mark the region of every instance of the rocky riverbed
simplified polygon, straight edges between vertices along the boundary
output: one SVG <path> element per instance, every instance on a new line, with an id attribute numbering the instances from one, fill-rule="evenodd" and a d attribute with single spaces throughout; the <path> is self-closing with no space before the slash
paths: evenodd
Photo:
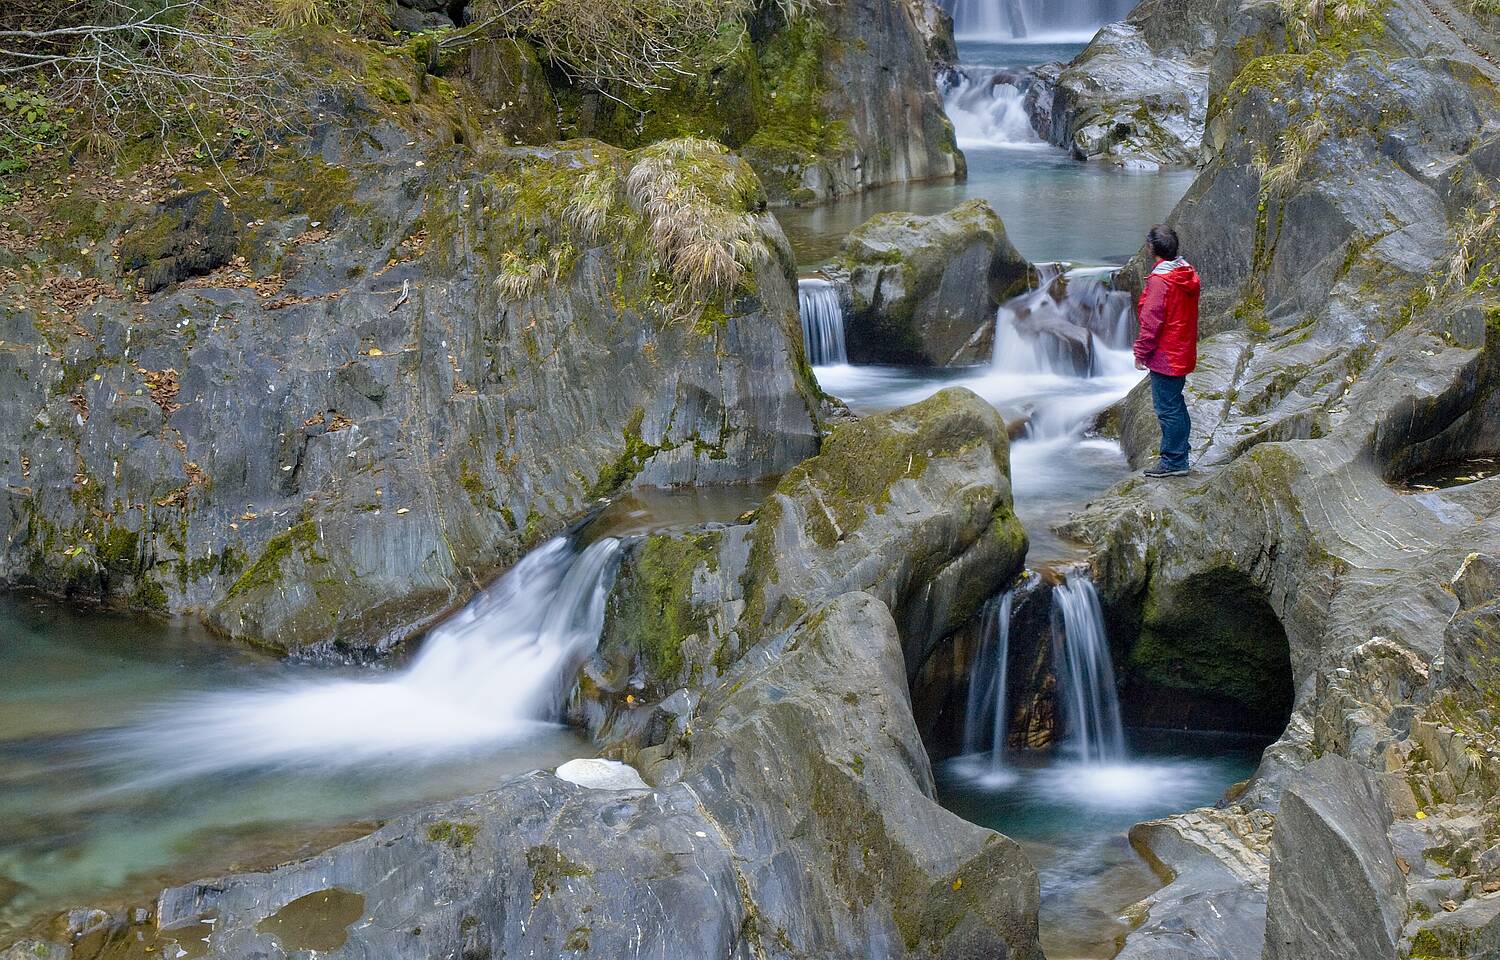
<path id="1" fill-rule="evenodd" d="M 309 26 L 295 50 L 313 69 L 293 85 L 298 122 L 259 140 L 226 123 L 210 151 L 163 141 L 147 156 L 57 155 L 59 175 L 23 178 L 0 211 L 4 584 L 82 603 L 190 619 L 277 656 L 374 664 L 388 690 L 416 682 L 445 634 L 423 632 L 478 595 L 446 628 L 482 638 L 544 550 L 592 558 L 589 567 L 561 563 L 515 662 L 568 637 L 516 723 L 572 724 L 602 758 L 536 771 L 463 797 L 408 806 L 361 837 L 272 868 L 172 883 L 155 901 L 35 920 L 5 958 L 545 956 L 1041 958 L 1039 869 L 1018 843 L 940 806 L 930 754 L 950 749 L 958 705 L 1006 604 L 1010 738 L 995 749 L 1056 749 L 1077 722 L 1060 699 L 1071 629 L 1055 595 L 1099 599 L 1095 653 L 1114 666 L 1103 686 L 1129 722 L 1273 734 L 1256 772 L 1215 805 L 1134 825 L 1128 839 L 1166 884 L 1135 907 L 1118 955 L 1133 960 L 1485 959 L 1500 955 L 1500 476 L 1500 363 L 1500 23 L 1489 6 L 1437 0 L 1144 3 L 1065 66 L 1035 68 L 1016 94 L 1048 139 L 1078 156 L 1144 167 L 1199 164 L 1196 182 L 1170 217 L 1205 279 L 1202 364 L 1189 383 L 1195 472 L 1162 484 L 1127 478 L 1065 524 L 1083 564 L 1024 576 L 1030 539 L 1017 516 L 1012 436 L 1048 440 L 1044 416 L 1013 421 L 965 387 L 857 417 L 820 387 L 801 340 L 797 264 L 774 210 L 965 170 L 934 78 L 956 58 L 948 17 L 923 0 L 763 3 L 727 19 L 691 68 L 644 87 L 587 85 L 523 36 L 444 46 L 464 7 L 393 6 L 391 24 L 439 31 L 374 37 Z M 985 362 L 1037 276 L 992 210 L 977 201 L 936 216 L 887 214 L 852 232 L 824 271 L 848 312 L 851 358 L 931 366 Z M 755 483 L 770 491 L 737 516 L 652 533 L 586 531 L 600 500 L 641 488 Z M 1157 442 L 1147 391 L 1138 387 L 1104 416 L 1091 406 L 1058 429 L 1147 463 Z M 1091 310 L 1139 285 L 1139 259 L 1104 284 L 1050 267 L 1030 309 L 1089 285 Z M 1072 375 L 1097 375 L 1096 330 L 1059 318 L 1080 345 Z"/>

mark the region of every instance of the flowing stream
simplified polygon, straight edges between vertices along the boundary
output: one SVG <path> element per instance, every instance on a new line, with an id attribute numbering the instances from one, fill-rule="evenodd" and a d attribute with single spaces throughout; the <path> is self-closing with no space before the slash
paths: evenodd
<path id="1" fill-rule="evenodd" d="M 735 518 L 764 498 L 765 484 L 721 490 L 641 492 L 617 500 L 575 537 L 555 539 L 539 547 L 430 634 L 406 664 L 392 669 L 344 668 L 274 660 L 222 641 L 187 623 L 81 612 L 39 598 L 0 597 L 0 776 L 0 942 L 13 937 L 74 906 L 147 902 L 166 885 L 236 870 L 262 869 L 369 832 L 373 822 L 429 801 L 488 790 L 516 774 L 593 754 L 586 739 L 557 722 L 575 669 L 598 642 L 622 536 Z"/>
<path id="2" fill-rule="evenodd" d="M 1030 537 L 1029 568 L 1071 568 L 1084 553 L 1058 536 L 1052 528 L 1129 473 L 1119 444 L 1094 432 L 1096 418 L 1140 381 L 1129 348 L 1135 332 L 1133 303 L 1107 285 L 1111 269 L 1138 250 L 1146 226 L 1163 218 L 1193 179 L 1191 172 L 1143 173 L 1074 162 L 1031 131 L 1022 66 L 1073 56 L 1080 47 L 1058 44 L 1059 35 L 1085 39 L 1108 19 L 1124 15 L 1131 3 L 957 0 L 962 66 L 947 79 L 945 105 L 970 164 L 968 183 L 915 185 L 872 192 L 858 199 L 781 215 L 802 264 L 809 267 L 835 254 L 844 235 L 870 216 L 890 209 L 935 214 L 972 197 L 983 197 L 1002 215 L 1013 242 L 1042 272 L 1037 288 L 997 310 L 991 363 L 957 369 L 851 366 L 810 348 L 820 385 L 860 414 L 903 406 L 953 384 L 968 387 L 996 406 L 1012 425 L 1011 464 L 1016 510 Z M 1092 582 L 1075 570 L 1051 588 L 1050 640 L 1063 742 L 1052 752 L 1007 751 L 1008 688 L 1025 675 L 1013 651 L 1037 648 L 1038 637 L 1017 637 L 1010 617 L 1016 594 L 1004 593 L 986 607 L 981 647 L 967 690 L 964 754 L 938 766 L 940 800 L 965 817 L 1022 841 L 1042 877 L 1042 943 L 1048 957 L 1105 960 L 1130 927 L 1122 911 L 1160 887 L 1161 881 L 1130 848 L 1124 834 L 1133 823 L 1217 802 L 1227 787 L 1251 774 L 1264 742 L 1222 735 L 1124 729 L 1103 614 Z"/>
<path id="3" fill-rule="evenodd" d="M 961 40 L 999 40 L 1050 43 L 1087 42 L 1102 25 L 1126 17 L 1136 0 L 944 0 L 944 6 L 954 17 L 955 32 Z"/>

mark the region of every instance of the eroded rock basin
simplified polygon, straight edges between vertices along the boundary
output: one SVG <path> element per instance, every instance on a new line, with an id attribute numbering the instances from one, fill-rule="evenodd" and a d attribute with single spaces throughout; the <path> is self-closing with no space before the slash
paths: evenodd
<path id="1" fill-rule="evenodd" d="M 956 757 L 937 767 L 939 796 L 946 806 L 972 822 L 996 829 L 1018 840 L 1038 868 L 1041 884 L 1041 942 L 1049 960 L 1097 960 L 1111 957 L 1137 920 L 1129 909 L 1161 886 L 1162 880 L 1132 848 L 1125 834 L 1134 823 L 1219 802 L 1226 789 L 1251 775 L 1266 741 L 1250 737 L 1185 731 L 1132 729 L 1127 731 L 1128 760 L 1114 764 L 1082 763 L 1061 750 L 1055 754 L 1012 754 L 1001 769 L 992 767 L 990 755 Z"/>

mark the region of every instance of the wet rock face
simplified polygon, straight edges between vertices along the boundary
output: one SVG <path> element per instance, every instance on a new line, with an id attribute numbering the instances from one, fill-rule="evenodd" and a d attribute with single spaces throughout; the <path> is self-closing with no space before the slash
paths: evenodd
<path id="1" fill-rule="evenodd" d="M 1497 879 L 1480 862 L 1500 833 L 1494 814 L 1493 661 L 1482 652 L 1492 630 L 1493 584 L 1484 558 L 1496 556 L 1500 484 L 1492 477 L 1422 490 L 1406 480 L 1445 463 L 1492 456 L 1500 308 L 1489 280 L 1500 254 L 1493 212 L 1497 193 L 1495 69 L 1464 9 L 1398 0 L 1341 24 L 1286 22 L 1284 6 L 1245 2 L 1232 12 L 1218 62 L 1204 148 L 1211 160 L 1172 218 L 1205 282 L 1201 371 L 1188 379 L 1196 474 L 1178 483 L 1127 482 L 1073 525 L 1097 544 L 1096 575 L 1105 604 L 1128 650 L 1127 688 L 1166 661 L 1142 651 L 1238 649 L 1237 663 L 1268 665 L 1285 645 L 1294 697 L 1292 717 L 1240 801 L 1253 809 L 1280 810 L 1268 910 L 1266 956 L 1430 956 L 1419 905 L 1440 884 L 1454 909 L 1477 921 Z M 1135 463 L 1149 460 L 1157 440 L 1146 394 L 1137 391 L 1120 412 L 1122 442 Z M 1326 770 L 1304 783 L 1317 757 L 1376 774 L 1386 814 L 1370 814 L 1349 776 Z M 1226 691 L 1232 675 L 1177 677 L 1186 696 Z M 1336 858 L 1353 892 L 1317 886 Z M 1404 868 L 1376 870 L 1384 845 L 1400 847 Z M 1194 602 L 1218 606 L 1239 625 L 1228 630 Z"/>
<path id="2" fill-rule="evenodd" d="M 1049 79 L 1052 95 L 1044 109 L 1034 112 L 1044 123 L 1041 130 L 1050 142 L 1069 150 L 1080 160 L 1102 160 L 1142 169 L 1193 164 L 1198 160 L 1207 109 L 1210 68 L 1216 50 L 1225 3 L 1221 0 L 1146 0 L 1126 20 L 1104 27 L 1083 52 Z"/>
<path id="3" fill-rule="evenodd" d="M 1015 842 L 962 821 L 935 803 L 931 770 L 913 719 L 906 685 L 912 649 L 947 631 L 993 588 L 986 578 L 1014 574 L 1024 558 L 1024 535 L 1011 514 L 1004 427 L 994 410 L 968 391 L 948 391 L 916 406 L 836 430 L 821 455 L 791 471 L 751 523 L 646 539 L 635 547 L 617 584 L 601 656 L 581 685 L 581 699 L 611 708 L 599 731 L 606 750 L 631 759 L 654 786 L 644 789 L 614 770 L 597 790 L 539 771 L 481 796 L 433 806 L 301 864 L 168 890 L 158 904 L 159 937 L 212 916 L 207 955 L 238 959 L 290 951 L 275 921 L 293 904 L 363 902 L 359 918 L 326 909 L 294 930 L 301 942 L 339 943 L 331 957 L 550 956 L 577 950 L 610 957 L 996 957 L 1037 960 L 1037 876 Z M 605 666 L 621 650 L 637 680 L 609 694 Z"/>
<path id="4" fill-rule="evenodd" d="M 850 302 L 846 320 L 846 338 L 850 361 L 928 365 L 985 361 L 968 347 L 993 319 L 997 305 L 1027 289 L 1036 272 L 1011 244 L 1002 222 L 985 201 L 973 200 L 940 215 L 885 214 L 873 218 L 850 234 L 833 264 L 826 270 L 847 292 Z"/>
<path id="5" fill-rule="evenodd" d="M 826 39 L 820 49 L 821 94 L 817 105 L 840 131 L 819 156 L 798 156 L 771 141 L 762 149 L 752 141 L 743 152 L 761 174 L 776 202 L 815 202 L 852 194 L 884 184 L 964 175 L 965 165 L 937 92 L 929 50 L 939 55 L 952 44 L 950 22 L 909 0 L 839 0 L 815 14 L 824 22 Z"/>
<path id="6" fill-rule="evenodd" d="M 815 392 L 803 361 L 789 253 L 750 170 L 717 147 L 677 144 L 627 154 L 610 148 L 497 148 L 482 159 L 452 147 L 433 155 L 383 107 L 352 102 L 310 142 L 288 142 L 259 169 L 232 167 L 243 198 L 231 211 L 204 191 L 169 200 L 120 242 L 119 270 L 139 274 L 143 289 L 192 276 L 139 302 L 107 284 L 77 302 L 56 298 L 5 308 L 3 510 L 10 533 L 0 558 L 4 581 L 165 611 L 197 613 L 228 634 L 281 650 L 370 654 L 403 639 L 604 494 L 633 484 L 726 483 L 778 475 L 816 450 Z M 671 295 L 684 283 L 646 239 L 645 214 L 619 183 L 643 163 L 665 179 L 706 174 L 715 206 L 758 252 L 735 292 L 694 299 Z M 584 234 L 563 213 L 587 181 L 609 222 Z"/>
<path id="7" fill-rule="evenodd" d="M 923 661 L 1019 571 L 1027 540 L 1012 510 L 1005 422 L 994 409 L 966 389 L 946 390 L 919 404 L 841 426 L 826 440 L 819 456 L 788 472 L 749 525 L 713 528 L 693 534 L 652 536 L 631 549 L 622 565 L 598 653 L 585 672 L 580 708 L 584 721 L 604 739 L 629 741 L 655 750 L 647 763 L 670 756 L 695 690 L 711 685 L 745 652 L 837 594 L 855 590 L 875 594 L 893 610 L 899 626 L 908 669 L 914 676 Z"/>

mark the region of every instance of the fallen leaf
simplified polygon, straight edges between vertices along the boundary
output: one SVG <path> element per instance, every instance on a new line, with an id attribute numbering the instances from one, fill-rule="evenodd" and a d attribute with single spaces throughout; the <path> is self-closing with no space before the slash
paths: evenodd
<path id="1" fill-rule="evenodd" d="M 377 347 L 371 347 L 367 352 L 368 355 L 374 357 L 378 357 L 383 355 L 383 351 Z"/>

